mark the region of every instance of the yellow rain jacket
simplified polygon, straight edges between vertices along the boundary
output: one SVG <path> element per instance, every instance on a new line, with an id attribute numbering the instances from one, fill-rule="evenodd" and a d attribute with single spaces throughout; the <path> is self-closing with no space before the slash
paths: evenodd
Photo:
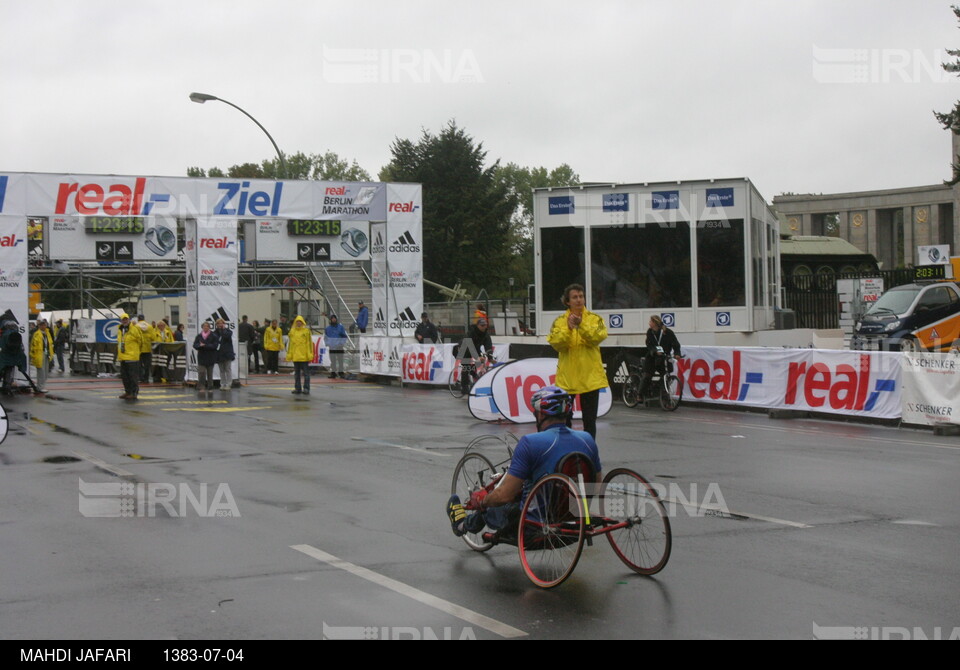
<path id="1" fill-rule="evenodd" d="M 567 311 L 555 320 L 547 339 L 551 345 L 559 354 L 556 383 L 561 388 L 574 395 L 608 387 L 608 382 L 602 363 L 599 344 L 607 338 L 607 331 L 602 317 L 587 310 L 583 311 L 581 324 L 575 329 L 570 329 L 566 323 L 571 311 Z"/>
<path id="2" fill-rule="evenodd" d="M 44 364 L 44 350 L 47 349 L 47 362 L 54 359 L 54 338 L 49 327 L 45 332 L 38 327 L 31 338 L 30 347 L 30 356 L 31 364 L 36 368 L 41 368 Z"/>
<path id="3" fill-rule="evenodd" d="M 282 350 L 282 329 L 278 326 L 276 329 L 269 325 L 264 331 L 262 344 L 264 351 L 278 351 Z"/>
<path id="4" fill-rule="evenodd" d="M 312 336 L 310 329 L 306 326 L 305 321 L 302 316 L 297 316 L 291 329 L 288 334 L 289 339 L 286 357 L 287 362 L 308 362 L 312 361 L 314 356 Z M 301 323 L 303 327 L 297 325 Z"/>
<path id="5" fill-rule="evenodd" d="M 143 338 L 143 333 L 137 324 L 130 323 L 125 331 L 122 327 L 118 326 L 118 341 L 117 360 L 121 362 L 124 361 L 139 361 L 141 353 Z"/>

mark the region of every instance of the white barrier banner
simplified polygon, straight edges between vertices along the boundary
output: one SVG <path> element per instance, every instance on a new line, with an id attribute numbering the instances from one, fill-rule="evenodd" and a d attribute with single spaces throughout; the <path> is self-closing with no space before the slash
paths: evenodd
<path id="1" fill-rule="evenodd" d="M 497 367 L 482 377 L 471 391 L 469 400 L 471 413 L 475 416 L 496 410 L 504 418 L 515 423 L 531 423 L 535 421 L 530 405 L 531 396 L 541 388 L 555 383 L 557 364 L 557 358 L 531 358 L 511 362 Z M 609 412 L 612 405 L 612 394 L 609 388 L 601 389 L 599 401 L 598 416 L 603 416 Z M 574 407 L 574 419 L 582 418 L 578 397 Z"/>
<path id="2" fill-rule="evenodd" d="M 319 335 L 313 342 L 314 356 L 311 365 L 324 366 L 330 367 L 331 361 L 328 349 L 325 344 L 325 338 L 323 335 Z"/>
<path id="3" fill-rule="evenodd" d="M 903 422 L 912 424 L 931 425 L 948 423 L 953 424 L 960 423 L 960 357 L 954 354 L 922 353 L 904 354 L 901 360 L 903 379 Z"/>
<path id="4" fill-rule="evenodd" d="M 23 334 L 27 332 L 28 316 L 28 260 L 27 219 L 21 216 L 0 216 L 0 313 L 5 313 L 8 309 L 19 325 L 19 332 Z"/>
<path id="5" fill-rule="evenodd" d="M 756 348 L 684 347 L 686 358 L 675 362 L 676 372 L 684 388 L 683 399 L 692 401 L 856 415 L 887 419 L 901 417 L 901 373 L 898 352 L 865 352 L 834 350 Z"/>
<path id="6" fill-rule="evenodd" d="M 401 360 L 400 349 L 402 345 L 402 338 L 397 338 L 370 336 L 361 336 L 360 341 L 360 373 L 365 374 L 399 377 L 401 372 Z"/>
<path id="7" fill-rule="evenodd" d="M 405 382 L 446 386 L 449 382 L 449 376 L 458 364 L 453 354 L 456 343 L 420 344 L 406 341 L 402 338 L 397 338 L 370 336 L 361 336 L 359 344 L 360 350 L 360 372 L 366 374 L 402 377 Z M 495 344 L 494 355 L 498 363 L 509 360 L 510 344 Z"/>

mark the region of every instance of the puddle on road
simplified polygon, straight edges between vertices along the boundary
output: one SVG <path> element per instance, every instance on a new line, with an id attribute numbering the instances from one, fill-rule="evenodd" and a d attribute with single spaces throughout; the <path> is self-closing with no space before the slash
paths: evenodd
<path id="1" fill-rule="evenodd" d="M 55 464 L 70 463 L 78 462 L 82 459 L 76 457 L 70 456 L 51 456 L 51 457 L 42 458 L 42 462 Z"/>

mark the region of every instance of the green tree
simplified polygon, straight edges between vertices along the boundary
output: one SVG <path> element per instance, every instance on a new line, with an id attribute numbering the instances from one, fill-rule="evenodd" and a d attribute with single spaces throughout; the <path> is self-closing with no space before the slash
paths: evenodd
<path id="1" fill-rule="evenodd" d="M 515 278 L 515 285 L 524 287 L 533 281 L 534 273 L 533 225 L 533 190 L 537 188 L 575 186 L 581 184 L 579 176 L 568 164 L 563 164 L 551 170 L 541 167 L 532 168 L 522 167 L 513 162 L 498 168 L 500 178 L 515 197 L 518 204 L 512 215 L 508 243 L 512 255 L 508 269 L 509 276 Z"/>
<path id="2" fill-rule="evenodd" d="M 351 163 L 334 152 L 328 151 L 323 154 L 307 154 L 300 152 L 284 156 L 286 171 L 280 169 L 279 158 L 265 159 L 258 163 L 247 163 L 231 166 L 225 173 L 216 166 L 206 171 L 198 167 L 187 168 L 187 177 L 211 177 L 284 179 L 297 180 L 342 181 L 370 181 L 371 177 L 368 172 L 359 166 L 355 159 Z"/>
<path id="3" fill-rule="evenodd" d="M 512 215 L 517 206 L 517 198 L 498 171 L 499 161 L 486 166 L 487 151 L 452 120 L 437 136 L 424 129 L 418 142 L 397 138 L 391 147 L 392 161 L 378 174 L 381 181 L 410 182 L 423 184 L 423 256 L 424 278 L 451 287 L 461 280 L 472 289 L 503 290 L 508 280 L 503 270 L 510 264 L 511 252 L 508 244 Z"/>
<path id="4" fill-rule="evenodd" d="M 942 113 L 934 112 L 937 121 L 954 135 L 960 135 L 960 101 L 958 101 L 950 112 Z M 949 56 L 953 57 L 953 61 L 941 64 L 945 71 L 956 74 L 960 74 L 960 49 L 946 50 Z M 960 184 L 960 156 L 955 156 L 952 165 L 952 178 L 944 182 L 948 185 Z M 960 21 L 960 7 L 954 5 L 952 9 L 956 18 Z"/>

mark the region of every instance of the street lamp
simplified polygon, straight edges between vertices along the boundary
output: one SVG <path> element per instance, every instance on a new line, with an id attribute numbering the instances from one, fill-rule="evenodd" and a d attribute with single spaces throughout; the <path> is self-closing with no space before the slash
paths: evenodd
<path id="1" fill-rule="evenodd" d="M 189 95 L 190 100 L 196 103 L 202 104 L 208 101 L 219 101 L 229 105 L 240 111 L 254 122 L 266 135 L 272 144 L 278 156 L 280 167 L 280 177 L 285 179 L 287 174 L 285 161 L 283 156 L 276 143 L 270 134 L 253 116 L 237 105 L 224 99 L 209 94 L 194 92 Z"/>

